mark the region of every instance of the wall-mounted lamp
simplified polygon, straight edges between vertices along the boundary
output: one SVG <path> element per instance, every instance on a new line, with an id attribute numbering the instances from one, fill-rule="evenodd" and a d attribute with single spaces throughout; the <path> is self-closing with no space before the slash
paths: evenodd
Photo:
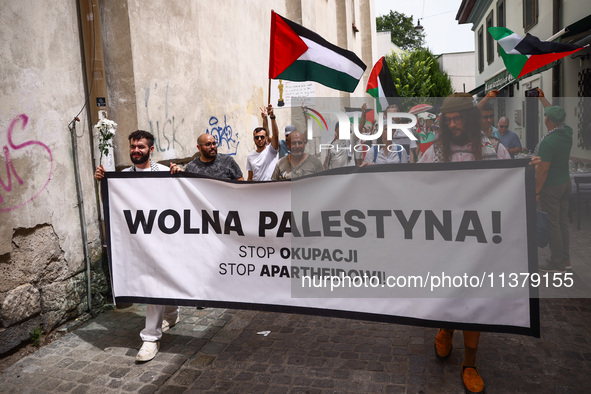
<path id="1" fill-rule="evenodd" d="M 420 19 L 422 18 L 418 18 L 417 23 L 418 24 L 414 27 L 415 31 L 419 32 L 423 31 L 424 28 L 423 27 L 420 23 Z"/>

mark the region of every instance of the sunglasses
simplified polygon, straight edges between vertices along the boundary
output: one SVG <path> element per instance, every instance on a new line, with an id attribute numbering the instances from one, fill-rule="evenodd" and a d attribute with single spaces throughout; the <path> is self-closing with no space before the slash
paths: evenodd
<path id="1" fill-rule="evenodd" d="M 212 146 L 217 146 L 217 142 L 213 141 L 215 142 L 209 142 L 204 144 L 200 144 L 200 145 L 208 148 Z"/>
<path id="2" fill-rule="evenodd" d="M 508 126 L 498 125 L 498 128 L 502 128 L 503 129 L 508 128 Z"/>
<path id="3" fill-rule="evenodd" d="M 267 138 L 264 136 L 254 136 L 255 141 L 256 140 L 263 139 Z"/>

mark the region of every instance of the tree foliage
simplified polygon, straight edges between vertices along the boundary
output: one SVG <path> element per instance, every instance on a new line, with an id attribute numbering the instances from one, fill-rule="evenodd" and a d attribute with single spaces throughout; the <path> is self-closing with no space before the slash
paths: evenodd
<path id="1" fill-rule="evenodd" d="M 423 48 L 419 48 L 409 52 L 391 53 L 386 58 L 395 85 L 401 98 L 433 98 L 431 99 L 403 99 L 404 103 L 404 107 L 410 107 L 415 104 L 428 102 L 435 105 L 437 101 L 435 98 L 443 98 L 453 93 L 451 81 L 447 74 L 439 69 L 439 64 L 436 58 L 428 49 Z"/>
<path id="2" fill-rule="evenodd" d="M 376 26 L 378 31 L 390 30 L 391 34 L 391 41 L 402 49 L 407 50 L 423 47 L 425 38 L 424 33 L 415 31 L 412 16 L 409 17 L 396 11 L 390 11 L 390 13 L 376 18 Z"/>

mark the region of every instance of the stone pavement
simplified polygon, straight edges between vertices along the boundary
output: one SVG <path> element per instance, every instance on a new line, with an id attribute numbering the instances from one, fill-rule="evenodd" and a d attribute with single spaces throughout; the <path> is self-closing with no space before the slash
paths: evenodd
<path id="1" fill-rule="evenodd" d="M 194 392 L 311 393 L 345 392 L 360 393 L 462 393 L 460 367 L 463 351 L 462 335 L 458 331 L 454 337 L 452 357 L 443 363 L 434 358 L 433 345 L 436 329 L 323 317 L 239 310 L 181 308 L 182 321 L 163 335 L 160 351 L 154 360 L 143 364 L 135 364 L 135 355 L 141 344 L 139 334 L 144 322 L 144 306 L 136 305 L 127 309 L 107 311 L 8 368 L 0 376 L 0 393 L 44 392 L 97 393 L 113 392 L 168 393 Z M 487 393 L 524 393 L 589 392 L 591 388 L 591 338 L 586 335 L 591 322 L 591 299 L 581 299 L 541 299 L 541 339 L 505 334 L 482 333 L 478 354 L 478 366 L 487 386 Z M 591 217 L 587 217 L 580 230 L 571 225 L 572 244 L 571 252 L 575 281 L 587 281 L 591 274 L 590 253 Z M 540 260 L 547 254 L 547 248 L 540 251 Z"/>

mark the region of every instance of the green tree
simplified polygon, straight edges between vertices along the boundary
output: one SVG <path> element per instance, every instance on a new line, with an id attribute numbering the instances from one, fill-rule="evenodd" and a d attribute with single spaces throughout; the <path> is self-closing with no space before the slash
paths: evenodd
<path id="1" fill-rule="evenodd" d="M 384 31 L 389 30 L 391 33 L 391 41 L 402 49 L 406 50 L 423 47 L 425 38 L 423 32 L 418 32 L 414 29 L 413 16 L 409 17 L 396 11 L 390 11 L 390 13 L 376 18 L 376 26 L 378 31 Z"/>
<path id="2" fill-rule="evenodd" d="M 409 52 L 393 53 L 387 56 L 386 59 L 391 72 L 394 83 L 403 102 L 404 109 L 407 110 L 415 104 L 422 103 L 439 104 L 437 98 L 443 98 L 453 93 L 451 81 L 447 74 L 439 69 L 439 64 L 436 58 L 428 49 L 423 48 L 419 48 Z"/>

